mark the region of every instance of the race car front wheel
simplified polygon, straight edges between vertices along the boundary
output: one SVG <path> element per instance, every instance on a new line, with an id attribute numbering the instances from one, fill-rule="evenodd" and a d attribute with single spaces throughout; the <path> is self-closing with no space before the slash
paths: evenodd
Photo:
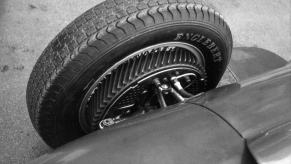
<path id="1" fill-rule="evenodd" d="M 224 72 L 229 61 L 232 48 L 232 37 L 228 26 L 219 13 L 205 6 L 192 2 L 176 2 L 159 0 L 153 1 L 140 1 L 136 0 L 112 1 L 108 0 L 94 7 L 83 14 L 66 27 L 48 46 L 38 60 L 30 76 L 27 89 L 27 101 L 30 117 L 35 128 L 47 144 L 53 147 L 57 147 L 87 133 L 97 130 L 101 130 L 135 115 L 144 114 L 153 110 L 165 109 L 166 106 L 172 105 L 186 100 L 190 97 L 201 92 L 214 88 L 218 83 Z"/>

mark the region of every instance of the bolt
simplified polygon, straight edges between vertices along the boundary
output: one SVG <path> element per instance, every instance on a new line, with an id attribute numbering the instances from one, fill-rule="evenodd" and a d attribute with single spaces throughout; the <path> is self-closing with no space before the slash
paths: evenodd
<path id="1" fill-rule="evenodd" d="M 156 78 L 152 81 L 155 83 L 156 86 L 162 85 L 161 84 L 158 78 Z"/>
<path id="2" fill-rule="evenodd" d="M 191 81 L 190 77 L 188 76 L 183 77 L 185 78 L 186 82 L 190 83 Z"/>
<path id="3" fill-rule="evenodd" d="M 166 84 L 162 84 L 161 87 L 163 89 L 168 89 L 170 87 Z"/>
<path id="4" fill-rule="evenodd" d="M 165 76 L 163 79 L 164 82 L 167 82 L 168 80 Z"/>

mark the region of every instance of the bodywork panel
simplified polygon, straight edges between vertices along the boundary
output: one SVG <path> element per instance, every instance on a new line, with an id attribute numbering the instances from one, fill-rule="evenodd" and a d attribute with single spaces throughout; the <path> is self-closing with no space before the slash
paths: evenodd
<path id="1" fill-rule="evenodd" d="M 237 47 L 235 48 L 234 48 L 232 53 L 232 57 L 229 64 L 228 69 L 237 81 L 241 81 L 267 72 L 284 66 L 287 64 L 287 61 L 280 57 L 280 56 L 273 53 L 267 50 L 255 47 Z"/>
<path id="2" fill-rule="evenodd" d="M 290 121 L 291 115 L 290 109 L 291 103 L 290 99 L 291 97 L 291 64 L 282 68 L 282 72 L 278 71 L 274 71 L 274 74 L 270 73 L 266 75 L 262 75 L 262 77 L 270 77 L 257 82 L 258 77 L 252 80 L 254 81 L 245 81 L 246 84 L 242 83 L 241 85 L 237 84 L 233 84 L 212 90 L 212 91 L 207 92 L 199 97 L 193 98 L 187 102 L 200 105 L 206 107 L 226 120 L 237 129 L 242 136 L 250 140 L 258 136 L 262 133 L 271 128 Z"/>
<path id="3" fill-rule="evenodd" d="M 169 164 L 174 163 L 200 163 L 198 164 L 221 163 L 227 164 L 234 163 L 251 163 L 251 159 L 246 149 L 244 140 L 225 122 L 215 115 L 204 108 L 191 104 L 181 104 L 166 110 L 152 113 L 131 119 L 103 131 L 95 132 L 64 146 L 56 151 L 41 158 L 33 162 L 36 163 L 117 163 L 131 164 L 158 163 L 160 164 L 165 163 Z"/>
<path id="4" fill-rule="evenodd" d="M 290 110 L 291 104 L 291 64 L 289 64 L 284 67 L 261 75 L 260 76 L 243 81 L 241 85 L 237 84 L 233 84 L 210 91 L 198 97 L 190 99 L 189 103 L 197 104 L 207 108 L 215 113 L 231 125 L 241 136 L 247 140 L 248 145 L 251 145 L 250 151 L 255 152 L 258 150 L 258 144 L 251 144 L 254 142 L 259 142 L 261 138 L 270 133 L 272 130 L 287 124 L 291 121 L 291 114 Z M 259 162 L 263 157 L 262 153 L 260 156 L 255 156 Z M 273 143 L 278 141 L 279 138 L 273 138 Z M 290 140 L 289 135 L 286 140 Z M 275 150 L 269 150 L 269 152 L 274 151 L 275 153 Z M 291 155 L 290 152 L 286 158 Z M 271 142 L 269 136 L 268 140 Z M 270 155 L 266 155 L 265 157 Z"/>
<path id="5" fill-rule="evenodd" d="M 287 123 L 272 129 L 271 129 L 267 132 L 261 137 L 249 143 L 249 147 L 252 153 L 260 164 L 290 164 L 291 162 L 291 154 L 290 156 L 291 148 L 291 122 L 287 122 Z"/>

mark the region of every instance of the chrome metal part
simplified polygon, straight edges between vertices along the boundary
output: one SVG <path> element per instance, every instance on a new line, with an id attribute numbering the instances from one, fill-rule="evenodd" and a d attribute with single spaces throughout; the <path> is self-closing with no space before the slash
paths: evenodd
<path id="1" fill-rule="evenodd" d="M 164 91 L 169 87 L 165 84 L 161 85 L 160 81 L 158 81 L 160 80 L 156 78 L 156 79 L 153 80 L 153 81 L 155 85 L 158 89 L 157 90 L 157 95 L 160 106 L 164 108 L 164 107 L 168 106 L 167 105 L 164 98 L 163 94 L 163 90 Z"/>
<path id="2" fill-rule="evenodd" d="M 99 128 L 102 129 L 109 127 L 113 125 L 121 122 L 125 120 L 125 119 L 120 118 L 120 116 L 115 117 L 117 118 L 107 118 L 99 122 Z"/>
<path id="3" fill-rule="evenodd" d="M 181 75 L 183 76 L 177 77 L 178 76 L 171 77 L 171 79 L 173 82 L 174 89 L 171 85 L 167 84 L 162 84 L 158 78 L 154 79 L 153 81 L 156 87 L 157 87 L 158 93 L 158 100 L 160 104 L 162 107 L 166 107 L 166 103 L 163 94 L 169 94 L 173 95 L 173 96 L 178 102 L 182 102 L 186 100 L 190 97 L 194 95 L 192 94 L 191 94 L 184 90 L 184 89 L 178 79 L 185 76 Z M 184 74 L 187 76 L 190 74 Z M 166 81 L 168 82 L 168 80 L 163 80 Z"/>
<path id="4" fill-rule="evenodd" d="M 178 75 L 180 76 L 175 76 L 171 77 L 171 81 L 173 82 L 174 86 L 179 92 L 181 94 L 185 97 L 189 98 L 190 97 L 194 95 L 190 93 L 185 90 L 182 86 L 179 80 L 179 79 L 184 78 L 187 82 L 191 82 L 190 76 L 194 76 L 196 79 L 197 75 L 193 73 L 185 73 L 187 74 Z M 199 79 L 202 81 L 203 81 L 203 79 Z"/>
<path id="5" fill-rule="evenodd" d="M 116 123 L 114 121 L 112 118 L 108 118 L 106 119 L 105 119 L 101 121 L 100 121 L 99 125 L 100 129 L 105 129 L 103 128 L 108 127 Z"/>
<path id="6" fill-rule="evenodd" d="M 171 92 L 173 96 L 180 102 L 182 102 L 186 100 L 186 98 L 185 98 L 179 93 L 174 89 L 172 87 L 170 90 L 170 94 Z"/>

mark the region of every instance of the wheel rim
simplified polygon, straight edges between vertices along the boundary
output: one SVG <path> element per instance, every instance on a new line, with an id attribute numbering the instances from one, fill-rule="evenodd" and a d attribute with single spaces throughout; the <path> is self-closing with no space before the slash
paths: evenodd
<path id="1" fill-rule="evenodd" d="M 177 103 L 181 102 L 194 95 L 204 91 L 206 83 L 205 62 L 202 53 L 195 47 L 189 44 L 181 42 L 165 42 L 144 48 L 129 55 L 112 66 L 95 81 L 86 92 L 81 103 L 79 111 L 79 122 L 84 132 L 89 132 L 107 127 L 120 122 L 134 115 L 141 114 Z"/>

